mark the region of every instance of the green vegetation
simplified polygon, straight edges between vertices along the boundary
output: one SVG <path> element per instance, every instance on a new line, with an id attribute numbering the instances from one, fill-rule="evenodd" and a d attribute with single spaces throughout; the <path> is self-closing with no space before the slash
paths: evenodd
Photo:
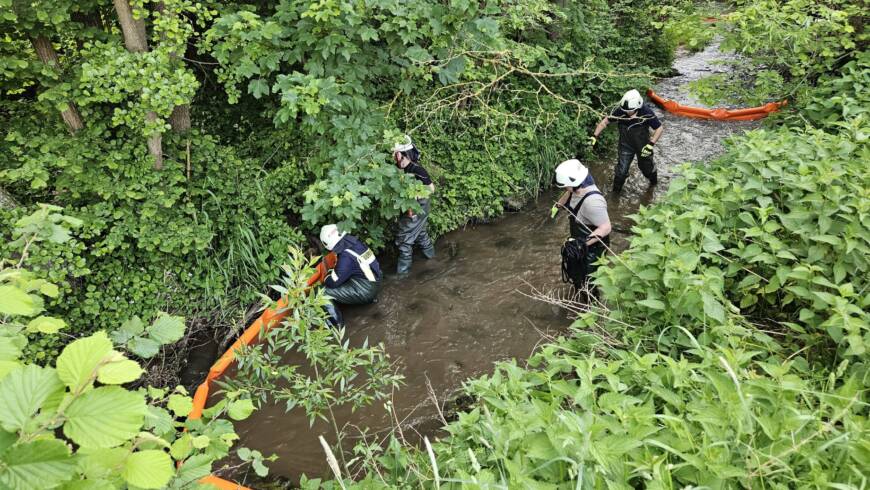
<path id="1" fill-rule="evenodd" d="M 402 133 L 411 133 L 436 181 L 431 224 L 437 234 L 502 213 L 505 198 L 529 197 L 549 182 L 552 164 L 568 156 L 586 156 L 585 129 L 628 87 L 643 88 L 669 70 L 676 45 L 699 50 L 712 39 L 705 8 L 682 0 L 551 2 L 536 0 L 405 2 L 393 0 L 224 2 L 180 0 L 51 1 L 0 0 L 0 112 L 4 121 L 0 157 L 0 488 L 179 488 L 193 486 L 229 453 L 237 437 L 230 421 L 248 418 L 260 400 L 278 400 L 324 419 L 336 404 L 370 404 L 400 382 L 379 345 L 349 348 L 342 330 L 323 327 L 322 296 L 303 293 L 311 264 L 302 253 L 311 230 L 330 220 L 382 247 L 389 243 L 393 218 L 427 192 L 391 165 L 386 150 Z M 511 361 L 464 386 L 470 402 L 434 442 L 411 448 L 392 438 L 383 446 L 359 444 L 353 460 L 340 453 L 337 475 L 362 474 L 358 482 L 303 480 L 302 487 L 580 488 L 866 488 L 870 465 L 867 350 L 870 346 L 868 145 L 870 66 L 862 5 L 844 0 L 736 1 L 722 26 L 723 46 L 745 56 L 729 77 L 710 77 L 694 86 L 705 101 L 752 104 L 789 97 L 791 105 L 765 128 L 731 141 L 727 155 L 704 166 L 685 167 L 661 203 L 638 212 L 631 248 L 602 266 L 596 278 L 604 303 L 579 315 L 570 336 L 540 349 L 524 368 Z M 238 377 L 224 382 L 223 399 L 190 422 L 191 398 L 172 380 L 153 387 L 149 375 L 189 334 L 184 318 L 207 319 L 215 332 L 239 324 L 244 310 L 283 275 L 281 292 L 295 309 L 292 318 L 242 353 Z M 267 473 L 264 454 L 241 447 L 234 455 L 261 476 Z M 288 351 L 311 359 L 315 375 L 277 364 Z"/>
<path id="2" fill-rule="evenodd" d="M 306 235 L 324 222 L 335 221 L 381 248 L 390 242 L 394 218 L 424 193 L 389 162 L 387 151 L 398 134 L 409 132 L 423 152 L 425 163 L 437 181 L 431 223 L 436 234 L 501 213 L 505 196 L 528 197 L 548 182 L 551 161 L 588 151 L 577 133 L 629 86 L 648 86 L 651 74 L 667 71 L 673 54 L 646 14 L 653 1 L 588 2 L 557 4 L 535 0 L 424 2 L 218 2 L 182 0 L 118 1 L 111 6 L 92 1 L 26 2 L 3 0 L 0 24 L 8 35 L 1 40 L 0 112 L 4 119 L 4 137 L 0 139 L 0 184 L 5 204 L 0 210 L 0 252 L 13 255 L 11 223 L 47 202 L 83 222 L 75 238 L 59 246 L 47 244 L 29 259 L 30 269 L 58 285 L 59 293 L 45 304 L 51 315 L 64 318 L 75 337 L 116 327 L 135 316 L 148 324 L 161 310 L 226 330 L 239 322 L 245 310 L 277 279 L 289 245 L 306 248 Z M 59 355 L 63 342 L 55 336 L 29 343 L 26 358 L 49 360 Z"/>
<path id="3" fill-rule="evenodd" d="M 63 319 L 45 315 L 44 300 L 58 296 L 58 287 L 27 269 L 27 258 L 45 243 L 62 244 L 72 239 L 68 227 L 81 225 L 81 221 L 59 213 L 55 206 L 42 206 L 38 211 L 17 221 L 14 233 L 19 236 L 20 260 L 0 260 L 0 486 L 13 489 L 78 488 L 137 488 L 148 489 L 189 487 L 212 470 L 213 463 L 227 456 L 237 438 L 231 421 L 247 418 L 253 410 L 253 403 L 233 392 L 195 421 L 179 422 L 191 412 L 193 403 L 182 386 L 171 390 L 138 384 L 144 372 L 139 362 L 130 358 L 103 330 L 69 342 L 51 365 L 42 366 L 20 360 L 29 338 L 61 335 L 67 324 Z M 144 341 L 133 343 L 135 339 L 147 339 L 157 345 L 177 340 L 184 332 L 183 318 L 162 316 L 147 329 L 148 337 L 134 336 L 144 331 L 140 321 L 128 322 L 112 336 L 119 345 L 130 339 L 131 351 L 139 356 Z"/>
<path id="4" fill-rule="evenodd" d="M 806 46 L 822 58 L 797 56 L 805 65 L 765 57 L 794 45 L 795 36 L 777 34 L 783 22 L 814 16 L 818 26 L 828 25 L 816 2 L 767 2 L 762 12 L 756 3 L 738 7 L 729 44 L 775 70 L 781 80 L 776 97 L 800 93 L 789 112 L 778 118 L 779 126 L 751 132 L 730 142 L 726 155 L 704 166 L 685 166 L 661 202 L 639 211 L 630 248 L 620 256 L 609 256 L 596 278 L 604 304 L 583 309 L 570 336 L 540 349 L 523 369 L 514 362 L 500 363 L 493 374 L 466 382 L 463 394 L 474 401 L 443 429 L 448 435 L 422 447 L 407 447 L 395 439 L 382 446 L 357 446 L 366 478 L 357 482 L 343 481 L 346 487 L 467 488 L 865 488 L 870 470 L 870 446 L 867 351 L 870 346 L 870 297 L 867 293 L 870 243 L 870 180 L 865 167 L 870 158 L 870 119 L 866 113 L 867 53 L 863 31 L 844 30 L 862 43 L 822 38 L 836 52 L 826 54 Z M 846 16 L 834 15 L 839 25 L 855 25 L 855 11 L 848 4 L 835 2 L 823 8 L 846 7 Z M 336 482 L 304 481 L 304 488 L 337 488 Z"/>

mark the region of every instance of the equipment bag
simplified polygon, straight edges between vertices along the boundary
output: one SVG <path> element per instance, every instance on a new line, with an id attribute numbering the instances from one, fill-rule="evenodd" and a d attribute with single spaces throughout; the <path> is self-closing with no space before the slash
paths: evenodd
<path id="1" fill-rule="evenodd" d="M 563 282 L 571 282 L 576 289 L 582 289 L 585 285 L 588 274 L 588 267 L 587 246 L 585 241 L 577 240 L 570 238 L 563 244 L 561 251 L 562 262 L 561 266 L 562 278 Z"/>

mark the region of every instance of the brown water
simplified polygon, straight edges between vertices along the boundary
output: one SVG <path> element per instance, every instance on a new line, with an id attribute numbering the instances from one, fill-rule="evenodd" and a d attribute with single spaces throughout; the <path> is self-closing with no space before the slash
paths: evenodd
<path id="1" fill-rule="evenodd" d="M 549 209 L 558 194 L 550 191 L 518 213 L 511 213 L 491 224 L 466 226 L 437 240 L 438 257 L 431 261 L 416 258 L 410 276 L 401 280 L 388 274 L 378 304 L 343 309 L 352 344 L 383 342 L 390 357 L 397 362 L 406 384 L 391 398 L 399 421 L 407 434 L 416 430 L 432 434 L 440 424 L 428 387 L 441 404 L 455 393 L 464 380 L 490 371 L 495 361 L 512 358 L 523 362 L 547 335 L 559 335 L 572 322 L 567 312 L 527 296 L 533 289 L 546 292 L 565 287 L 559 275 L 560 247 L 568 232 L 565 215 L 549 220 Z M 659 112 L 666 130 L 656 148 L 660 184 L 651 189 L 634 164 L 621 197 L 609 196 L 614 158 L 589 165 L 608 202 L 610 215 L 614 228 L 612 247 L 617 251 L 626 248 L 631 221 L 626 217 L 661 195 L 667 188 L 673 164 L 689 161 L 704 161 L 721 152 L 723 138 L 752 127 L 754 123 L 717 123 L 678 118 Z M 328 470 L 317 436 L 322 435 L 334 444 L 335 436 L 331 428 L 319 421 L 312 428 L 299 408 L 285 414 L 283 406 L 265 406 L 247 421 L 236 424 L 243 445 L 280 458 L 269 465 L 272 474 L 296 479 L 302 472 L 310 476 L 325 475 Z M 723 57 L 715 44 L 700 54 L 680 56 L 674 67 L 683 75 L 663 81 L 655 88 L 660 95 L 699 105 L 684 93 L 685 84 L 716 69 L 711 63 Z M 395 425 L 380 402 L 351 415 L 348 409 L 335 412 L 340 426 L 366 427 L 382 436 Z"/>

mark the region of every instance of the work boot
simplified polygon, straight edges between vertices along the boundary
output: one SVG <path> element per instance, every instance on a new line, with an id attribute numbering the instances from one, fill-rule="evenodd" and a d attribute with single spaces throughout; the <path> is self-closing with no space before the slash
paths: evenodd
<path id="1" fill-rule="evenodd" d="M 435 258 L 436 254 L 434 244 L 432 244 L 428 247 L 421 250 L 423 254 L 426 259 L 431 259 Z"/>
<path id="2" fill-rule="evenodd" d="M 398 260 L 397 269 L 397 277 L 402 278 L 406 277 L 409 275 L 412 262 L 412 256 L 400 256 Z"/>
<path id="3" fill-rule="evenodd" d="M 331 326 L 336 327 L 344 326 L 343 317 L 340 311 L 336 305 L 330 301 L 323 307 L 327 314 L 327 321 Z"/>

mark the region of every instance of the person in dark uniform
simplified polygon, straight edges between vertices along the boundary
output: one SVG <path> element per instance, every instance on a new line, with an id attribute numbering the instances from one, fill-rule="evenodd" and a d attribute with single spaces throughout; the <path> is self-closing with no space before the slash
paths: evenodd
<path id="1" fill-rule="evenodd" d="M 367 304 L 375 301 L 380 290 L 382 274 L 379 264 L 373 252 L 364 243 L 354 236 L 341 232 L 335 224 L 323 225 L 320 234 L 320 240 L 327 249 L 335 253 L 337 257 L 336 265 L 325 278 L 324 283 L 326 296 L 337 303 L 348 304 Z"/>
<path id="2" fill-rule="evenodd" d="M 614 174 L 613 189 L 614 193 L 620 193 L 628 176 L 631 162 L 637 156 L 638 166 L 643 174 L 653 186 L 657 183 L 657 173 L 653 158 L 653 147 L 661 136 L 663 128 L 661 123 L 651 108 L 644 104 L 640 93 L 636 90 L 630 90 L 622 98 L 618 107 L 613 110 L 610 115 L 601 119 L 590 138 L 590 145 L 594 146 L 600 133 L 608 126 L 611 121 L 617 121 L 619 132 L 618 159 Z"/>
<path id="3" fill-rule="evenodd" d="M 417 200 L 421 207 L 421 212 L 415 213 L 411 210 L 406 211 L 400 218 L 395 242 L 399 251 L 397 274 L 402 278 L 409 273 L 413 258 L 413 248 L 415 244 L 420 247 L 424 256 L 428 259 L 435 258 L 435 248 L 427 230 L 428 218 L 430 210 L 430 203 L 428 198 L 422 198 Z M 393 157 L 398 167 L 407 174 L 411 174 L 421 183 L 433 191 L 435 187 L 426 169 L 419 164 L 420 151 L 413 145 L 411 138 L 406 135 L 403 142 L 395 145 L 393 149 Z"/>
<path id="4" fill-rule="evenodd" d="M 560 208 L 567 210 L 569 217 L 570 240 L 565 244 L 572 250 L 576 264 L 570 278 L 578 289 L 587 287 L 588 276 L 594 272 L 597 267 L 596 262 L 606 252 L 610 242 L 609 236 L 612 228 L 607 209 L 606 201 L 588 170 L 579 160 L 573 159 L 562 162 L 556 169 L 556 182 L 558 187 L 568 189 L 551 209 L 551 217 L 555 217 Z M 563 250 L 563 263 L 565 259 L 565 250 Z"/>

